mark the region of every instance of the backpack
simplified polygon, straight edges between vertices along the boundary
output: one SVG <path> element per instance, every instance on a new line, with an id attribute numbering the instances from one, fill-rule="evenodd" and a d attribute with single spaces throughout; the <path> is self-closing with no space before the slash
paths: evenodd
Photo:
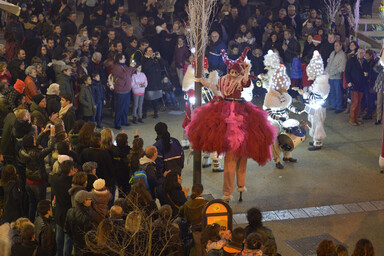
<path id="1" fill-rule="evenodd" d="M 135 184 L 140 183 L 144 184 L 149 191 L 149 184 L 147 179 L 147 175 L 145 171 L 146 170 L 137 170 L 139 171 L 135 171 L 131 178 L 129 183 L 131 184 Z"/>

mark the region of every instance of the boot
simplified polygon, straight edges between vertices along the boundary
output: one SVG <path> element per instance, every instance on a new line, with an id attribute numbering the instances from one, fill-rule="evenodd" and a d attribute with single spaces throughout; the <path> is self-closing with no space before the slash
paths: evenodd
<path id="1" fill-rule="evenodd" d="M 141 117 L 140 119 L 139 117 L 138 122 L 140 123 L 144 123 Z"/>
<path id="2" fill-rule="evenodd" d="M 181 142 L 181 147 L 182 145 L 183 150 L 188 150 L 190 146 L 190 144 L 188 140 L 187 139 L 183 139 Z M 204 169 L 204 164 L 203 167 Z"/>
<path id="3" fill-rule="evenodd" d="M 134 115 L 132 121 L 133 124 L 137 124 L 137 121 L 136 123 L 137 119 Z"/>
<path id="4" fill-rule="evenodd" d="M 213 163 L 212 172 L 224 172 L 224 168 L 222 168 L 219 161 L 217 160 L 213 160 Z"/>

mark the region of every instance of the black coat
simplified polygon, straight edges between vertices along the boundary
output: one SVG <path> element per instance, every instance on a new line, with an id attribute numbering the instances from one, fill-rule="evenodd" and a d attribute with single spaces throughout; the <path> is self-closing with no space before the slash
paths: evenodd
<path id="1" fill-rule="evenodd" d="M 13 128 L 16 118 L 14 112 L 9 112 L 11 113 L 8 113 L 4 120 L 4 125 L 2 133 L 2 137 L 0 147 L 0 153 L 6 156 L 14 156 L 15 154 L 14 137 L 12 136 L 12 132 Z"/>
<path id="2" fill-rule="evenodd" d="M 37 241 L 39 246 L 47 250 L 51 256 L 55 255 L 56 251 L 56 247 L 55 232 L 56 228 L 55 226 L 55 222 L 52 217 L 48 218 L 42 217 L 43 216 L 38 216 L 35 220 L 34 224 L 35 226 L 36 241 Z"/>
<path id="3" fill-rule="evenodd" d="M 187 200 L 184 192 L 181 187 L 181 185 L 179 189 L 174 188 L 169 192 L 168 193 L 164 190 L 163 186 L 159 186 L 156 193 L 157 197 L 162 205 L 169 204 L 172 208 L 172 215 L 173 217 L 177 216 L 179 212 L 179 208 L 187 202 Z"/>
<path id="4" fill-rule="evenodd" d="M 63 36 L 72 35 L 76 35 L 77 33 L 77 27 L 75 23 L 69 20 L 67 20 L 61 24 L 62 31 L 61 35 Z"/>
<path id="5" fill-rule="evenodd" d="M 4 191 L 4 218 L 10 223 L 22 216 L 22 193 L 20 189 L 17 181 L 12 181 L 3 187 Z"/>
<path id="6" fill-rule="evenodd" d="M 359 61 L 356 56 L 347 61 L 345 72 L 345 76 L 347 84 L 352 83 L 351 91 L 355 91 L 362 92 L 364 91 L 364 87 L 367 86 L 367 80 L 365 76 L 364 78 L 364 72 L 368 72 L 368 68 L 369 68 L 366 60 L 364 58 L 362 66 L 359 62 Z"/>
<path id="7" fill-rule="evenodd" d="M 73 128 L 76 120 L 76 116 L 75 111 L 73 107 L 70 107 L 67 112 L 61 118 L 64 123 L 64 126 L 67 133 L 69 133 Z"/>
<path id="8" fill-rule="evenodd" d="M 288 48 L 286 51 L 285 50 L 283 56 L 284 62 L 292 63 L 294 57 L 298 57 L 300 55 L 301 51 L 301 47 L 298 41 L 293 37 L 292 36 L 289 40 L 288 45 L 287 44 Z"/>
<path id="9" fill-rule="evenodd" d="M 146 89 L 146 91 L 151 91 L 162 90 L 162 82 L 161 84 L 162 76 L 162 72 L 164 69 L 164 63 L 162 59 L 144 57 L 142 60 L 142 68 L 143 72 L 146 76 L 148 81 L 148 85 Z"/>
<path id="10" fill-rule="evenodd" d="M 80 161 L 82 165 L 86 162 L 93 161 L 97 163 L 98 165 L 97 170 L 96 168 L 96 173 L 99 178 L 101 178 L 105 179 L 106 185 L 108 187 L 112 185 L 112 180 L 114 176 L 114 171 L 112 162 L 112 158 L 109 152 L 100 148 L 101 147 L 92 147 L 88 148 L 85 148 L 80 154 Z"/>
<path id="11" fill-rule="evenodd" d="M 11 254 L 14 256 L 30 256 L 34 255 L 34 251 L 36 250 L 36 252 L 35 256 L 48 256 L 50 255 L 48 251 L 46 249 L 38 247 L 38 244 L 34 241 L 24 241 L 21 243 L 16 243 L 12 246 L 11 250 Z"/>
<path id="12" fill-rule="evenodd" d="M 64 228 L 64 225 L 67 212 L 72 206 L 71 203 L 71 198 L 68 192 L 68 191 L 71 187 L 72 183 L 72 176 L 67 176 L 63 174 L 55 174 L 51 176 L 50 177 L 50 182 L 52 191 L 52 195 L 56 197 L 56 206 L 54 209 L 55 220 L 56 224 L 63 228 Z"/>
<path id="13" fill-rule="evenodd" d="M 82 204 L 78 204 L 77 206 L 69 209 L 67 213 L 64 229 L 67 234 L 71 237 L 75 248 L 85 248 L 85 237 L 84 239 L 86 233 L 91 230 L 92 226 L 92 217 L 90 213 L 90 207 L 86 207 Z"/>
<path id="14" fill-rule="evenodd" d="M 60 110 L 61 106 L 60 102 L 61 98 L 58 96 L 54 94 L 55 95 L 47 95 L 46 98 L 47 102 L 46 111 L 47 112 L 49 116 L 53 113 L 58 113 Z"/>

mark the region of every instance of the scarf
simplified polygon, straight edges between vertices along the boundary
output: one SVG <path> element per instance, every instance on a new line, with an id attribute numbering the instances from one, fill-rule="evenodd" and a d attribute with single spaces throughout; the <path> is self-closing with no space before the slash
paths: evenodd
<path id="1" fill-rule="evenodd" d="M 62 119 L 62 118 L 72 106 L 72 104 L 68 104 L 67 106 L 61 108 L 59 112 L 59 118 Z"/>

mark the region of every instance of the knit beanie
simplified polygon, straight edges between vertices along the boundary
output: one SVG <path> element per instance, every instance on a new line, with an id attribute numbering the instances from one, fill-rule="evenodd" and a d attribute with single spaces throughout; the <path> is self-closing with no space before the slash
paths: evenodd
<path id="1" fill-rule="evenodd" d="M 80 190 L 80 191 L 76 193 L 75 197 L 75 201 L 81 204 L 86 200 L 88 199 L 92 199 L 92 195 L 91 193 L 84 190 Z"/>
<path id="2" fill-rule="evenodd" d="M 32 99 L 37 105 L 45 98 L 43 94 L 38 94 L 34 96 L 33 95 Z"/>
<path id="3" fill-rule="evenodd" d="M 21 94 L 23 93 L 25 87 L 25 83 L 22 80 L 18 79 L 17 79 L 16 83 L 14 85 L 14 89 Z"/>
<path id="4" fill-rule="evenodd" d="M 93 186 L 95 190 L 99 191 L 104 189 L 105 187 L 105 180 L 100 178 L 98 179 L 95 181 L 94 180 Z"/>

